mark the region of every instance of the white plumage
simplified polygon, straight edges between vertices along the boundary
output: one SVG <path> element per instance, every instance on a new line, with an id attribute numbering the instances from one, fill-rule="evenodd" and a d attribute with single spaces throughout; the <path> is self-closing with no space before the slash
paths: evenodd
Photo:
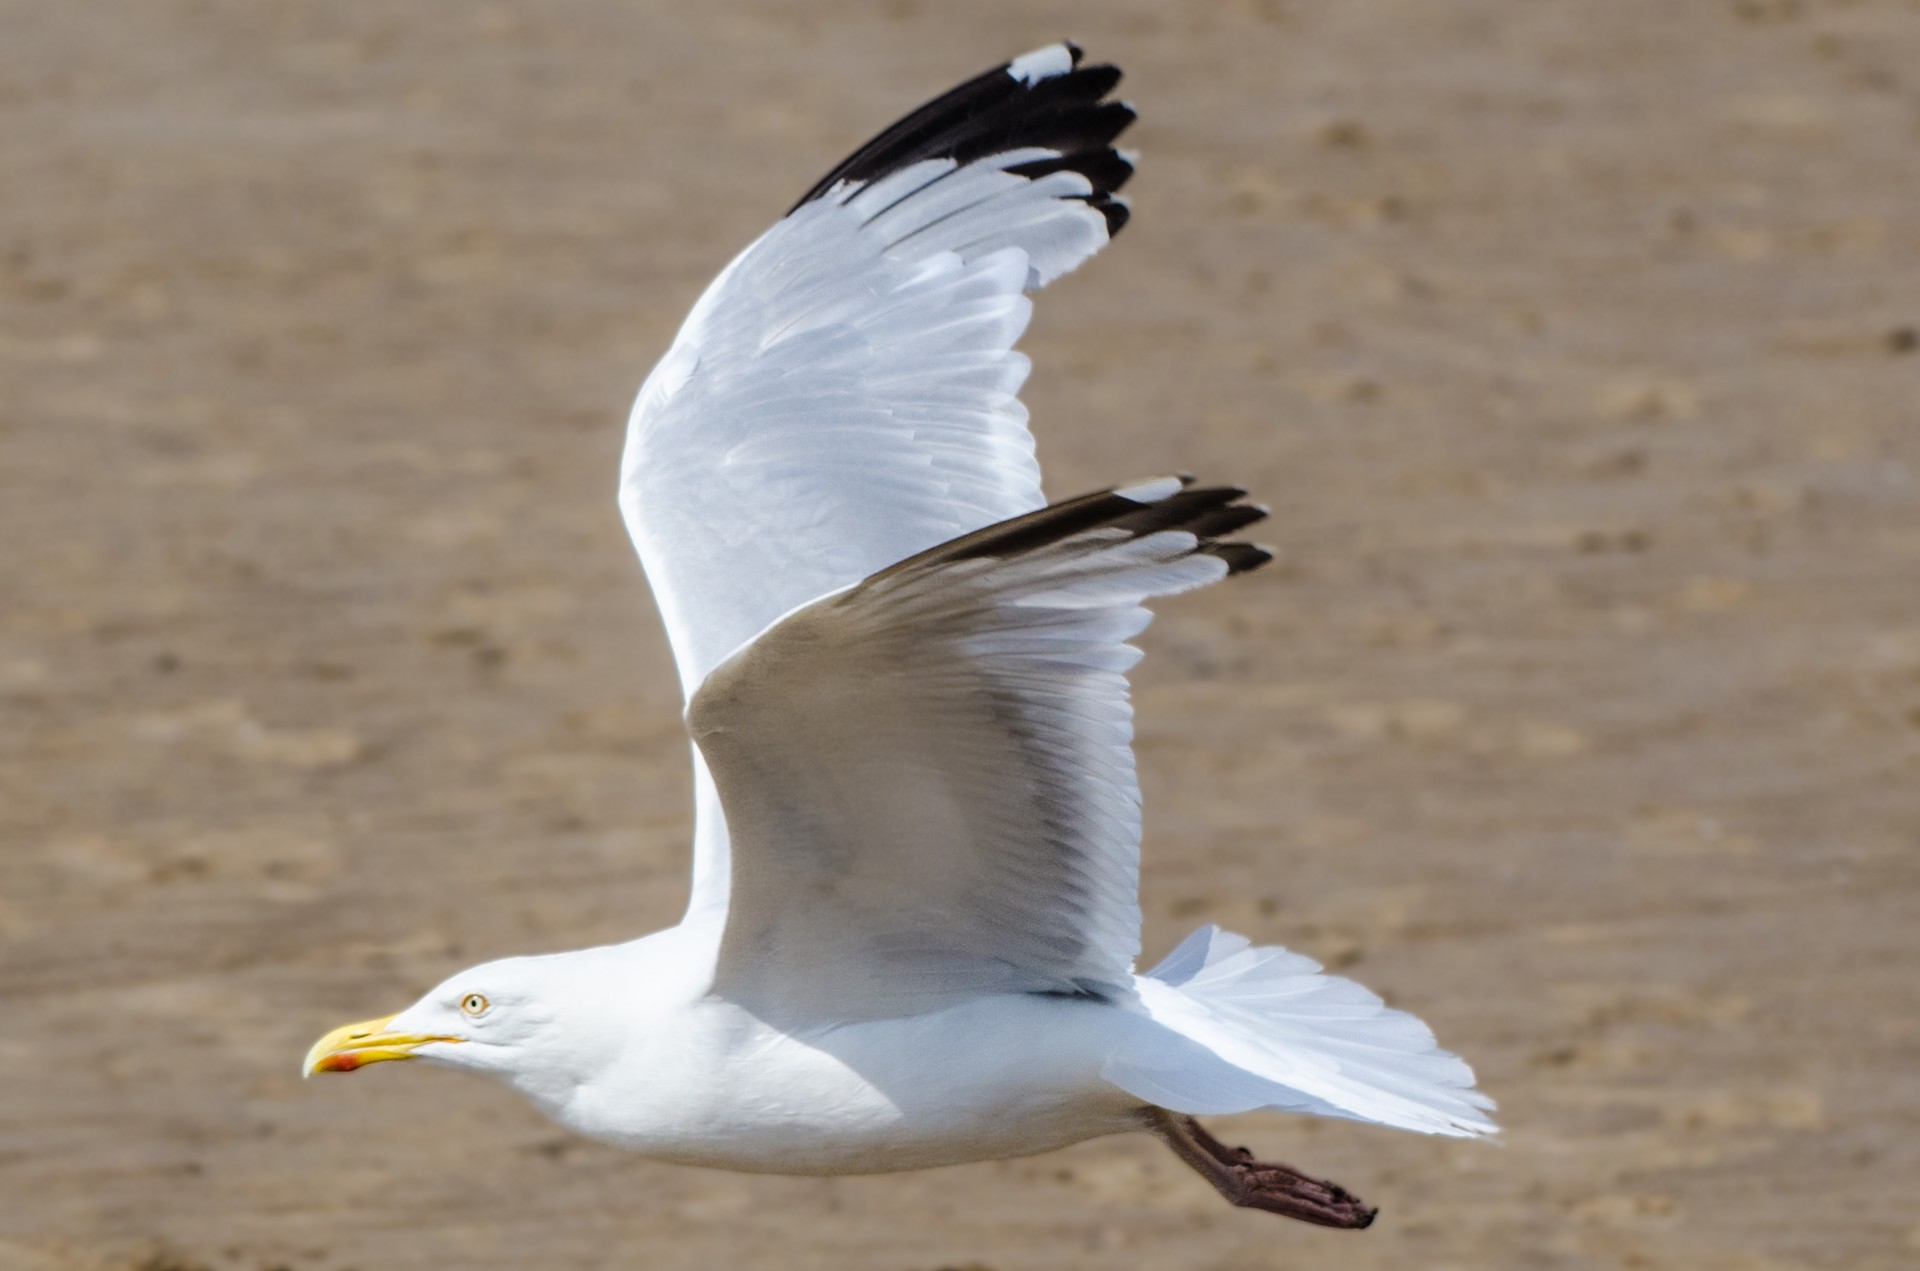
<path id="1" fill-rule="evenodd" d="M 997 557 L 1006 530 L 932 551 L 791 614 L 714 671 L 693 698 L 688 722 L 714 773 L 735 841 L 732 896 L 715 989 L 773 1019 L 855 1019 L 924 1011 L 981 993 L 1129 994 L 1140 926 L 1137 887 L 1140 815 L 1124 672 L 1138 656 L 1125 642 L 1148 624 L 1141 600 L 1223 578 L 1229 566 L 1183 529 L 1136 536 L 1110 525 Z M 1149 509 L 1117 495 L 1093 501 Z M 1046 512 L 1013 523 L 1044 528 Z"/>
<path id="2" fill-rule="evenodd" d="M 1206 927 L 1147 975 L 1138 975 L 1140 806 L 1126 680 L 1150 600 L 1262 565 L 1267 553 L 1227 537 L 1265 514 L 1236 491 L 1166 477 L 1045 507 L 1020 390 L 1029 364 L 1015 349 L 1038 289 L 1095 253 L 1126 220 L 1115 191 L 1132 169 L 1111 143 L 1134 115 L 1107 97 L 1119 75 L 1055 44 L 964 84 L 885 131 L 830 174 L 714 280 L 635 401 L 621 473 L 620 504 L 664 618 L 688 704 L 698 810 L 693 897 L 681 926 L 622 946 L 489 964 L 458 974 L 401 1015 L 332 1033 L 309 1055 L 309 1072 L 417 1055 L 502 1076 L 571 1128 L 664 1158 L 738 1169 L 833 1173 L 907 1168 L 1043 1150 L 1094 1135 L 1151 1127 L 1236 1201 L 1348 1227 L 1367 1220 L 1348 1195 L 1237 1157 L 1174 1115 L 1282 1108 L 1452 1135 L 1491 1133 L 1471 1072 L 1418 1021 L 1305 958 Z"/>

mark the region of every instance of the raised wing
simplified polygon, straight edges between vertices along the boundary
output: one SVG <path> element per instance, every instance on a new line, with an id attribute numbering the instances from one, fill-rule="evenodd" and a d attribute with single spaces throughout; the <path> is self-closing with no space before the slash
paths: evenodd
<path id="1" fill-rule="evenodd" d="M 717 668 L 694 696 L 688 720 L 713 775 L 733 837 L 732 892 L 714 990 L 763 1011 L 846 1020 L 920 1012 L 956 998 L 987 992 L 1129 993 L 1140 928 L 1137 887 L 1140 816 L 1125 673 L 1140 654 L 1125 642 L 1150 621 L 1141 601 L 1204 584 L 1268 560 L 1265 550 L 1217 538 L 1264 516 L 1233 489 L 1188 489 L 1168 478 L 1056 505 L 943 544 L 791 614 Z"/>
<path id="2" fill-rule="evenodd" d="M 1026 413 L 1016 396 L 1029 364 L 1012 350 L 1031 313 L 1025 290 L 1042 286 L 1097 251 L 1126 219 L 1113 194 L 1132 170 L 1110 143 L 1134 118 L 1129 106 L 1102 100 L 1120 78 L 1113 66 L 1078 67 L 1078 49 L 1055 44 L 967 82 L 894 125 L 835 169 L 786 216 L 726 268 L 694 307 L 673 346 L 639 392 L 622 461 L 621 506 L 665 620 L 686 695 L 727 655 L 788 610 L 951 537 L 1042 504 Z"/>
<path id="3" fill-rule="evenodd" d="M 689 698 L 715 664 L 787 611 L 942 541 L 1043 504 L 1025 408 L 1016 397 L 1029 365 L 1013 348 L 1031 313 L 1024 291 L 1042 286 L 1092 255 L 1125 223 L 1125 205 L 1112 196 L 1132 171 L 1111 142 L 1135 117 L 1127 105 L 1103 100 L 1120 78 L 1113 66 L 1081 67 L 1079 49 L 1059 43 L 970 80 L 893 125 L 837 167 L 715 279 L 640 392 L 630 420 L 619 501 L 668 631 L 684 692 Z M 696 756 L 697 828 L 691 913 L 722 910 L 726 900 L 726 830 L 708 777 Z"/>

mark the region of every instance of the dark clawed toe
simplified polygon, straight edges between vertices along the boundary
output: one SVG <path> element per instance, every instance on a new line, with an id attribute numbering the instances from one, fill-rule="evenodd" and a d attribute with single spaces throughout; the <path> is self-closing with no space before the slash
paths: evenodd
<path id="1" fill-rule="evenodd" d="M 1340 1185 L 1310 1177 L 1286 1165 L 1258 1160 L 1247 1147 L 1230 1147 L 1213 1137 L 1192 1117 L 1155 1109 L 1151 1116 L 1154 1129 L 1185 1163 L 1206 1178 L 1229 1202 L 1238 1207 L 1256 1209 L 1331 1228 L 1354 1230 L 1369 1228 L 1377 1216 L 1377 1209 L 1370 1208 Z"/>
<path id="2" fill-rule="evenodd" d="M 1234 1202 L 1244 1207 L 1255 1208 L 1330 1228 L 1359 1230 L 1371 1226 L 1378 1212 L 1338 1185 L 1309 1178 L 1285 1167 L 1257 1166 L 1244 1171 L 1241 1178 L 1241 1188 Z"/>

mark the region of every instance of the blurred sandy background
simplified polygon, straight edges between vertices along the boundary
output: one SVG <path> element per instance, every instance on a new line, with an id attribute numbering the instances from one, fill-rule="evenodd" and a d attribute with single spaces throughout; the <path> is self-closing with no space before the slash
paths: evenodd
<path id="1" fill-rule="evenodd" d="M 1899 1268 L 1920 1265 L 1920 13 L 1911 0 L 1269 0 L 1265 3 L 395 4 L 237 0 L 0 0 L 0 1264 L 10 1271 L 455 1268 L 1211 1269 L 1302 1268 Z M 1502 1102 L 1504 1148 L 1269 1117 L 1228 1132 L 1352 1187 L 1384 1210 L 1370 1233 L 1331 1233 L 1229 1209 L 1155 1143 L 1108 1140 L 1044 1158 L 884 1179 L 760 1180 L 657 1166 L 563 1136 L 507 1091 L 421 1067 L 301 1084 L 297 1059 L 325 1027 L 399 1007 L 449 971 L 486 957 L 622 939 L 678 916 L 690 815 L 677 698 L 661 633 L 613 505 L 616 458 L 629 397 L 707 278 L 854 143 L 949 83 L 1062 33 L 1126 67 L 1141 118 L 1134 223 L 1105 256 L 1046 294 L 1029 340 L 1033 423 L 1056 496 L 1175 466 L 1245 484 L 1271 503 L 1285 568 L 1167 605 L 1139 679 L 1149 957 L 1207 918 L 1315 954 L 1426 1017 Z"/>

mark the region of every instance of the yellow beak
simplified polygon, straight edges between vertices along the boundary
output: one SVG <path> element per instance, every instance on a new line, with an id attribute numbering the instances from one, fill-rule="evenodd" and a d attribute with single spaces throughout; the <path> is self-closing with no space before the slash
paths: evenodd
<path id="1" fill-rule="evenodd" d="M 318 1040 L 308 1052 L 303 1065 L 303 1078 L 318 1072 L 350 1072 L 372 1063 L 411 1058 L 418 1047 L 432 1042 L 459 1042 L 465 1039 L 450 1036 L 390 1033 L 386 1029 L 395 1016 L 346 1025 L 330 1032 Z"/>

